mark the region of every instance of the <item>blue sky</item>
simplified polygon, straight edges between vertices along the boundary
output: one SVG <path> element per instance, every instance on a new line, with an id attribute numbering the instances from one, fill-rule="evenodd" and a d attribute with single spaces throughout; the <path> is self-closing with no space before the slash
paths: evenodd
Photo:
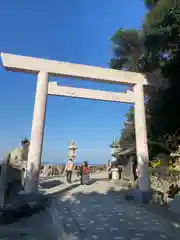
<path id="1" fill-rule="evenodd" d="M 0 29 L 1 29 L 0 44 L 0 51 L 10 53 L 29 56 L 47 58 L 55 60 L 91 65 L 96 66 L 108 67 L 108 62 L 112 54 L 112 49 L 110 38 L 118 28 L 140 28 L 142 20 L 146 10 L 142 0 L 47 0 L 34 0 L 28 1 L 18 0 L 1 0 Z M 57 97 L 50 96 L 48 99 L 42 161 L 56 162 L 57 163 L 67 160 L 67 148 L 73 138 L 76 142 L 78 147 L 77 154 L 77 161 L 87 160 L 91 162 L 106 162 L 110 157 L 110 152 L 109 145 L 115 135 L 118 139 L 124 122 L 124 114 L 128 111 L 129 105 L 114 103 Z M 1 111 L 0 122 L 1 129 L 0 134 L 0 158 L 7 151 L 14 147 L 19 146 L 21 139 L 26 136 L 30 138 L 33 108 L 36 85 L 36 76 L 22 73 L 8 72 L 3 69 L 0 64 L 0 109 Z M 70 86 L 112 91 L 124 91 L 124 87 L 117 85 L 112 85 L 96 83 L 80 80 L 56 78 L 59 84 Z M 55 80 L 55 78 L 50 77 L 50 81 Z"/>

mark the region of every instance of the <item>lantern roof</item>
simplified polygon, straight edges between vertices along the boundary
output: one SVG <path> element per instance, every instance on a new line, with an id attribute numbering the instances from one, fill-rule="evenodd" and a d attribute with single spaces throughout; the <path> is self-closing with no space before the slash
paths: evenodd
<path id="1" fill-rule="evenodd" d="M 26 136 L 21 142 L 21 145 L 28 144 L 30 144 L 30 142 Z"/>
<path id="2" fill-rule="evenodd" d="M 114 137 L 112 142 L 110 146 L 112 148 L 118 148 L 119 146 L 117 141 L 115 137 Z"/>
<path id="3" fill-rule="evenodd" d="M 67 148 L 72 149 L 77 149 L 77 147 L 74 140 L 73 139 L 69 147 Z"/>

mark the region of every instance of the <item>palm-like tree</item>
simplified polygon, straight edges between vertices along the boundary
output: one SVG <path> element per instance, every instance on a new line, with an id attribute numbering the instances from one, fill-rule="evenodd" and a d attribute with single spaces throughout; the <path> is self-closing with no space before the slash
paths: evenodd
<path id="1" fill-rule="evenodd" d="M 152 9 L 157 3 L 159 0 L 144 0 L 144 3 L 148 9 Z"/>
<path id="2" fill-rule="evenodd" d="M 180 49 L 180 36 L 179 38 L 180 32 L 180 0 L 145 0 L 145 4 L 151 6 L 151 10 L 146 16 L 143 25 L 143 30 L 146 36 L 145 45 L 148 50 L 149 54 L 149 58 L 151 58 L 151 61 L 158 61 L 160 66 L 163 66 L 171 61 L 176 58 L 179 53 Z"/>
<path id="3" fill-rule="evenodd" d="M 113 44 L 114 57 L 109 62 L 110 67 L 114 69 L 134 71 L 145 74 L 149 82 L 153 81 L 157 84 L 162 82 L 163 79 L 166 87 L 168 82 L 170 90 L 163 91 L 159 91 L 159 89 L 152 89 L 147 92 L 150 99 L 147 105 L 147 112 L 150 116 L 148 130 L 149 139 L 153 139 L 163 135 L 168 132 L 170 135 L 179 125 L 179 115 L 176 114 L 177 121 L 171 119 L 176 105 L 175 102 L 179 101 L 178 93 L 179 85 L 178 77 L 180 70 L 179 64 L 180 56 L 180 0 L 143 0 L 150 11 L 146 16 L 141 30 L 127 30 L 119 29 L 111 39 Z M 134 142 L 134 128 L 133 123 L 129 125 L 131 117 L 129 115 L 121 135 L 121 142 L 123 143 L 131 141 Z M 172 101 L 173 104 L 169 105 Z"/>
<path id="4" fill-rule="evenodd" d="M 150 66 L 150 64 L 147 64 L 148 60 L 144 43 L 145 37 L 142 31 L 140 30 L 127 30 L 119 29 L 114 35 L 111 39 L 113 44 L 113 48 L 114 54 L 113 58 L 110 60 L 109 64 L 111 68 L 119 70 L 126 70 L 135 72 L 139 72 L 147 75 L 148 74 L 147 65 Z M 122 129 L 120 141 L 119 141 L 122 147 L 126 147 L 130 144 L 131 145 L 135 144 L 135 137 L 134 114 L 134 109 L 132 106 L 129 110 L 128 114 L 126 116 L 126 121 L 124 124 L 124 128 Z M 148 107 L 146 107 L 147 116 L 150 116 Z"/>
<path id="5" fill-rule="evenodd" d="M 117 30 L 113 37 L 111 39 L 113 46 L 114 55 L 112 59 L 110 60 L 109 64 L 111 68 L 116 69 L 122 70 L 123 69 L 136 72 L 143 72 L 144 60 L 144 40 L 143 33 L 139 30 L 126 30 L 121 29 Z"/>
<path id="6" fill-rule="evenodd" d="M 136 72 L 143 72 L 144 70 L 144 57 L 145 53 L 144 48 L 144 37 L 141 30 L 131 30 L 118 29 L 111 39 L 113 46 L 113 58 L 110 60 L 109 65 L 111 68 L 119 70 L 126 70 Z M 127 148 L 130 146 L 135 145 L 135 138 L 134 113 L 134 109 L 132 106 L 129 110 L 128 114 L 126 116 L 126 121 L 124 124 L 124 128 L 122 129 L 121 136 L 119 142 L 122 148 Z"/>

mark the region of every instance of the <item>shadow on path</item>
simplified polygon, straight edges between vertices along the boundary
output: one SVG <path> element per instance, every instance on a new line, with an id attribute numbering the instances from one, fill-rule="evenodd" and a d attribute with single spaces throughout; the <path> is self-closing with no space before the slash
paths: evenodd
<path id="1" fill-rule="evenodd" d="M 179 229 L 172 228 L 171 222 L 148 212 L 143 208 L 134 204 L 129 204 L 124 197 L 127 193 L 127 190 L 117 190 L 117 188 L 104 183 L 105 179 L 94 179 L 90 186 L 82 186 L 78 182 L 68 186 L 56 192 L 46 195 L 52 198 L 52 204 L 48 211 L 40 213 L 28 219 L 23 219 L 16 225 L 12 225 L 11 229 L 6 227 L 0 229 L 0 238 L 3 237 L 10 240 L 19 239 L 36 239 L 41 240 L 50 239 L 57 240 L 61 239 L 88 240 L 108 240 L 112 239 L 131 240 L 154 240 L 167 239 L 179 240 L 180 233 Z"/>
<path id="2" fill-rule="evenodd" d="M 79 182 L 79 180 L 75 180 L 73 184 L 68 186 L 64 188 L 59 191 L 52 193 L 54 194 L 50 193 L 45 195 L 48 196 L 52 198 L 52 199 L 56 197 L 60 198 L 58 197 L 62 195 L 63 195 L 76 188 L 82 186 Z M 89 187 L 88 186 L 93 184 L 97 181 L 95 179 L 91 179 L 88 185 L 83 185 L 85 186 Z"/>
<path id="3" fill-rule="evenodd" d="M 77 191 L 73 193 L 67 193 L 67 195 L 62 196 L 62 191 L 57 192 L 55 196 L 56 197 L 52 207 L 56 208 L 56 213 L 51 211 L 53 222 L 58 235 L 65 239 L 75 239 L 79 240 L 84 239 L 101 239 L 105 240 L 114 239 L 143 239 L 149 240 L 151 239 L 155 240 L 164 239 L 179 239 L 180 233 L 179 229 L 172 229 L 171 222 L 146 211 L 146 209 L 136 205 L 130 204 L 119 196 L 125 194 L 126 190 L 118 191 L 114 187 L 109 188 L 107 192 L 100 192 L 96 191 L 88 192 L 83 192 L 88 190 L 88 186 L 84 186 L 83 189 L 77 189 Z M 72 190 L 76 186 L 72 186 Z"/>
<path id="4" fill-rule="evenodd" d="M 40 185 L 43 189 L 50 189 L 62 184 L 64 184 L 62 181 L 58 180 L 51 180 L 53 181 L 49 181 L 41 182 Z"/>

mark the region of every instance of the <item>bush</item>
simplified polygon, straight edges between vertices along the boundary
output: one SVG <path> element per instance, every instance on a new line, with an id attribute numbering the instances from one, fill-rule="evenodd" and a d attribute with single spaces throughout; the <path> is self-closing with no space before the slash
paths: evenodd
<path id="1" fill-rule="evenodd" d="M 177 184 L 173 185 L 175 184 L 171 184 L 168 191 L 167 192 L 169 198 L 173 198 L 179 193 L 180 189 L 180 188 Z"/>

